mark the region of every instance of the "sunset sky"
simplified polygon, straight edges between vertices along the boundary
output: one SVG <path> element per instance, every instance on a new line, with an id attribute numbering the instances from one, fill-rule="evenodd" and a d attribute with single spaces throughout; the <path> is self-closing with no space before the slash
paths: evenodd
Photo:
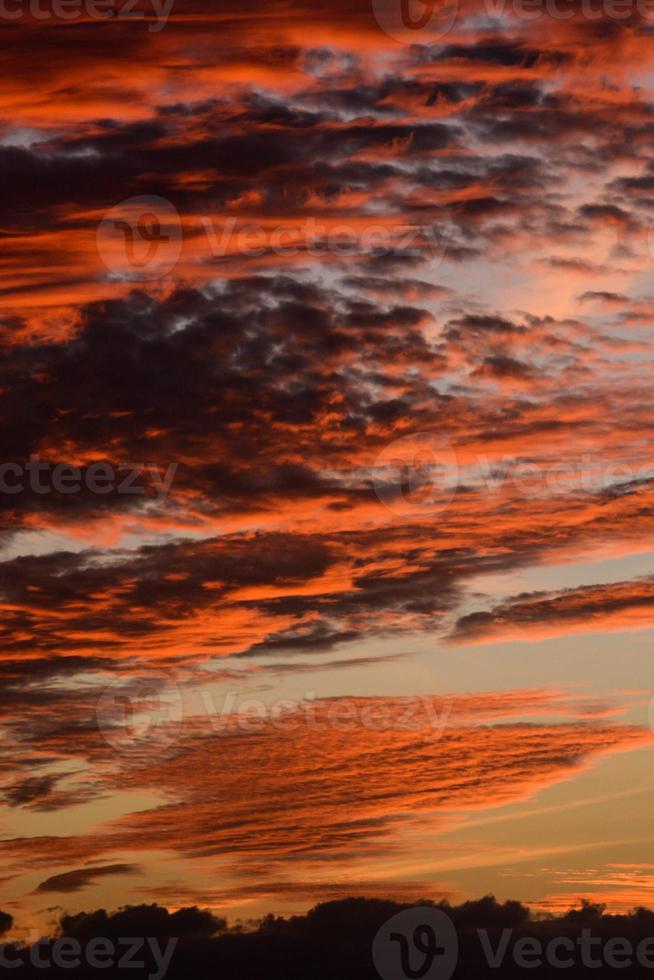
<path id="1" fill-rule="evenodd" d="M 570 17 L 483 0 L 411 10 L 430 14 L 426 26 L 402 27 L 399 0 L 174 0 L 165 23 L 149 0 L 127 15 L 57 17 L 50 7 L 6 2 L 1 10 L 0 115 L 1 569 L 1 908 L 15 917 L 15 934 L 50 924 L 58 914 L 140 902 L 209 907 L 232 920 L 303 910 L 320 900 L 353 895 L 461 900 L 490 893 L 556 912 L 589 897 L 617 910 L 654 902 L 654 726 L 652 648 L 654 637 L 654 404 L 654 9 L 613 17 L 600 0 L 568 3 Z M 79 469 L 83 486 L 63 493 L 47 484 L 59 464 Z M 101 493 L 86 476 L 98 463 L 121 477 Z M 35 458 L 43 465 L 40 490 L 19 474 Z"/>

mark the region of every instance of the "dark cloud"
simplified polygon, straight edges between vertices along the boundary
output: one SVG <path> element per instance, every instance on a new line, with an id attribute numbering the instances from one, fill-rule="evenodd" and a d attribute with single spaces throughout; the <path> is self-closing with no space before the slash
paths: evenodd
<path id="1" fill-rule="evenodd" d="M 11 928 L 13 924 L 13 917 L 8 913 L 0 911 L 0 935 L 6 934 Z"/>
<path id="2" fill-rule="evenodd" d="M 638 943 L 650 940 L 654 924 L 654 913 L 641 908 L 622 915 L 608 915 L 602 905 L 586 902 L 565 912 L 543 918 L 518 901 L 498 902 L 493 895 L 456 905 L 444 900 L 434 902 L 427 887 L 422 901 L 405 902 L 388 897 L 373 898 L 353 897 L 318 904 L 303 915 L 284 917 L 270 914 L 247 928 L 227 925 L 226 921 L 196 907 L 182 908 L 172 914 L 159 905 L 126 907 L 111 914 L 104 910 L 61 918 L 57 938 L 65 937 L 85 945 L 98 936 L 118 944 L 123 936 L 152 938 L 166 945 L 171 938 L 177 940 L 166 976 L 173 980 L 191 975 L 201 980 L 215 977 L 217 968 L 226 980 L 237 980 L 245 974 L 254 980 L 283 977 L 298 980 L 309 975 L 317 980 L 335 980 L 343 975 L 344 968 L 363 980 L 376 980 L 378 973 L 371 953 L 376 935 L 394 915 L 414 909 L 435 909 L 450 919 L 458 940 L 458 963 L 453 977 L 492 977 L 498 972 L 485 959 L 478 932 L 483 932 L 492 951 L 500 949 L 503 935 L 508 935 L 508 951 L 502 966 L 502 977 L 523 977 L 525 967 L 517 965 L 512 951 L 517 943 L 528 938 L 546 946 L 552 940 L 566 939 L 565 950 L 577 950 L 575 976 L 609 978 L 616 970 L 603 958 L 606 944 L 615 939 L 622 959 L 624 942 L 630 943 L 633 960 Z M 73 967 L 49 969 L 50 976 L 84 980 L 108 973 L 88 966 Z M 146 976 L 157 967 L 150 949 L 144 944 L 138 956 L 145 961 L 138 976 Z M 587 950 L 582 965 L 581 946 L 584 931 L 594 940 L 590 957 Z M 552 967 L 531 965 L 530 974 L 538 978 L 547 976 Z M 29 968 L 13 970 L 18 978 L 29 975 Z M 48 953 L 48 942 L 41 942 L 41 957 Z M 7 959 L 14 959 L 17 951 L 6 950 Z"/>
<path id="3" fill-rule="evenodd" d="M 631 581 L 588 586 L 548 593 L 527 593 L 508 598 L 488 611 L 473 612 L 459 618 L 450 639 L 456 641 L 464 641 L 513 635 L 516 639 L 525 633 L 540 633 L 557 632 L 580 628 L 586 631 L 646 628 L 654 622 L 654 582 L 650 577 Z"/>
<path id="4" fill-rule="evenodd" d="M 71 893 L 81 891 L 90 885 L 94 885 L 98 880 L 106 877 L 127 875 L 139 873 L 141 869 L 137 864 L 114 864 L 112 865 L 97 866 L 78 869 L 53 876 L 45 880 L 38 885 L 36 891 L 40 893 L 47 892 Z"/>
<path id="5" fill-rule="evenodd" d="M 622 294 L 611 292 L 590 290 L 592 291 L 586 291 L 579 297 L 580 301 L 599 301 L 611 304 L 621 305 L 628 302 L 628 297 Z"/>

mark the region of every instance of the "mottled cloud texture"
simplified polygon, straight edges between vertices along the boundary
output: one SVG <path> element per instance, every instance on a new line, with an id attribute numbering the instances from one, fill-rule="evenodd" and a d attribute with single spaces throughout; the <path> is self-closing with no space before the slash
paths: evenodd
<path id="1" fill-rule="evenodd" d="M 417 839 L 447 833 L 476 811 L 532 804 L 540 792 L 562 793 L 618 753 L 651 745 L 645 684 L 592 670 L 580 652 L 589 636 L 616 643 L 654 627 L 654 586 L 636 556 L 651 551 L 654 469 L 651 457 L 653 269 L 651 23 L 636 10 L 619 19 L 571 4 L 571 18 L 525 17 L 463 0 L 447 33 L 418 31 L 400 40 L 380 27 L 379 3 L 176 0 L 166 26 L 151 31 L 152 19 L 64 22 L 26 17 L 0 23 L 5 53 L 0 69 L 0 349 L 0 681 L 0 815 L 10 912 L 35 914 L 53 897 L 79 912 L 89 891 L 116 906 L 125 895 L 214 905 L 342 897 L 359 881 L 367 894 L 414 895 L 417 875 L 445 895 L 453 883 L 431 868 Z M 160 275 L 124 266 L 129 229 L 107 244 L 107 213 L 143 196 L 168 215 L 168 265 Z M 126 745 L 125 719 L 106 698 L 131 702 L 145 684 L 144 714 L 178 697 L 181 708 Z M 216 717 L 207 700 L 228 690 L 261 698 L 258 723 L 243 725 L 234 704 Z M 489 864 L 502 846 L 482 837 L 457 844 L 461 867 Z M 543 682 L 545 640 L 565 644 L 565 670 Z M 298 691 L 307 675 L 313 712 L 295 704 L 270 715 L 270 701 Z M 504 659 L 529 642 L 520 676 L 507 683 Z M 542 902 L 560 908 L 559 879 L 551 872 Z M 117 475 L 98 490 L 97 469 Z M 76 490 L 54 482 L 64 467 Z"/>

